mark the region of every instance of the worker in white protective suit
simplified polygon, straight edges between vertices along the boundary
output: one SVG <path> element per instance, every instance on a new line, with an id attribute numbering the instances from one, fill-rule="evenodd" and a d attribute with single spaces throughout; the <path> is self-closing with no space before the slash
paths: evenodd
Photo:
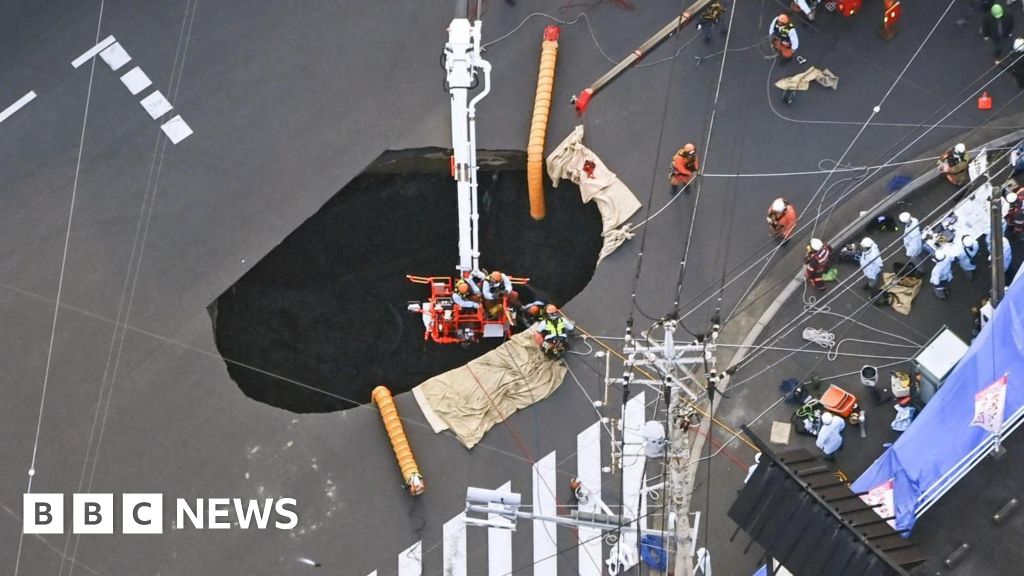
<path id="1" fill-rule="evenodd" d="M 827 460 L 835 460 L 835 454 L 842 448 L 843 441 L 842 432 L 845 428 L 845 421 L 831 413 L 827 412 L 821 416 L 822 425 L 817 435 L 816 446 L 823 451 Z"/>
<path id="2" fill-rule="evenodd" d="M 979 247 L 973 236 L 965 235 L 961 238 L 960 249 L 957 254 L 957 263 L 964 272 L 968 280 L 973 280 L 976 268 L 975 259 L 979 251 Z"/>
<path id="3" fill-rule="evenodd" d="M 1004 272 L 1009 270 L 1012 262 L 1012 251 L 1010 243 L 1004 235 L 1002 239 L 1003 263 L 1004 267 Z M 986 235 L 986 238 L 989 251 L 989 261 L 991 264 L 991 259 L 992 247 L 990 239 L 990 235 Z"/>
<path id="4" fill-rule="evenodd" d="M 923 245 L 922 234 L 919 220 L 915 218 L 908 212 L 902 212 L 899 216 L 899 220 L 904 226 L 904 233 L 902 237 L 902 241 L 909 264 L 913 267 L 919 266 L 923 261 Z"/>
<path id="5" fill-rule="evenodd" d="M 881 280 L 881 275 L 883 267 L 883 260 L 877 245 L 870 237 L 865 237 L 860 243 L 860 253 L 858 257 L 860 268 L 867 280 L 867 282 L 863 289 L 872 291 L 872 297 L 878 291 Z"/>
<path id="6" fill-rule="evenodd" d="M 809 21 L 813 21 L 815 18 L 815 13 L 819 0 L 793 0 L 792 4 L 806 15 Z"/>
<path id="7" fill-rule="evenodd" d="M 953 258 L 948 254 L 946 247 L 941 247 L 934 253 L 935 262 L 930 275 L 930 283 L 937 298 L 943 300 L 947 299 L 949 294 L 949 283 L 952 279 L 952 262 Z"/>

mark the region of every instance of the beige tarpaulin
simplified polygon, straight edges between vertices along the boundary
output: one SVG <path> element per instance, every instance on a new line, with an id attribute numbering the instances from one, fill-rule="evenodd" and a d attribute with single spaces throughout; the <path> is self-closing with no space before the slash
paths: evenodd
<path id="1" fill-rule="evenodd" d="M 582 144 L 584 129 L 582 125 L 578 125 L 569 136 L 550 153 L 546 160 L 547 171 L 555 188 L 564 177 L 579 186 L 583 203 L 595 202 L 601 214 L 603 223 L 602 235 L 604 242 L 598 262 L 612 252 L 626 240 L 634 236 L 625 223 L 642 205 L 627 186 L 590 150 Z"/>
<path id="2" fill-rule="evenodd" d="M 828 69 L 822 70 L 812 66 L 805 71 L 799 74 L 781 79 L 776 82 L 775 86 L 783 90 L 791 90 L 804 91 L 808 90 L 812 81 L 816 82 L 828 88 L 837 89 L 838 83 L 838 77 Z"/>
<path id="3" fill-rule="evenodd" d="M 489 429 L 515 412 L 549 396 L 561 385 L 566 373 L 565 363 L 547 358 L 533 339 L 535 331 L 527 330 L 514 336 L 502 345 L 465 365 L 429 379 L 413 389 L 414 396 L 428 421 L 436 433 L 450 428 L 467 448 L 475 446 Z"/>
<path id="4" fill-rule="evenodd" d="M 895 279 L 897 275 L 890 273 L 883 273 L 883 286 L 887 286 L 886 291 L 889 295 L 890 306 L 896 311 L 904 315 L 909 315 L 913 300 L 919 292 L 922 284 L 921 279 L 908 276 L 900 279 L 898 282 L 891 286 L 890 285 Z"/>

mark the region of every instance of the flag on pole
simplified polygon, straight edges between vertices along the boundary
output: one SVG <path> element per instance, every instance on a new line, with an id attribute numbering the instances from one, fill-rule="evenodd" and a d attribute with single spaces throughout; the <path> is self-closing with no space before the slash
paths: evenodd
<path id="1" fill-rule="evenodd" d="M 1003 376 L 979 392 L 975 396 L 975 414 L 969 426 L 977 426 L 993 434 L 997 434 L 1001 431 L 1004 418 L 1006 398 L 1007 374 Z"/>

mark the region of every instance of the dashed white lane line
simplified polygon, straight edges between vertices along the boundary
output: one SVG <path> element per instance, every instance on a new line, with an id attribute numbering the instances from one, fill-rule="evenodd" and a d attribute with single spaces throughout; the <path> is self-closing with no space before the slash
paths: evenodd
<path id="1" fill-rule="evenodd" d="M 143 107 L 151 117 L 152 119 L 156 120 L 168 112 L 173 108 L 170 103 L 159 90 L 157 90 L 145 97 L 140 102 Z"/>
<path id="2" fill-rule="evenodd" d="M 177 144 L 192 134 L 194 130 L 184 121 L 180 115 L 177 115 L 160 126 L 163 131 L 173 144 Z"/>
<path id="3" fill-rule="evenodd" d="M 100 52 L 100 56 L 108 65 L 112 71 L 116 71 L 129 62 L 131 58 L 121 45 L 116 42 Z"/>
<path id="4" fill-rule="evenodd" d="M 30 102 L 37 97 L 35 91 L 30 91 L 5 109 L 0 114 L 0 124 Z"/>
<path id="5" fill-rule="evenodd" d="M 71 65 L 76 69 L 94 57 L 99 53 L 115 43 L 115 39 L 113 35 L 112 34 L 94 46 L 72 61 Z"/>
<path id="6" fill-rule="evenodd" d="M 132 95 L 137 95 L 144 90 L 151 86 L 152 82 L 146 74 L 142 71 L 140 67 L 136 66 L 133 69 L 121 76 L 122 83 L 128 88 Z"/>

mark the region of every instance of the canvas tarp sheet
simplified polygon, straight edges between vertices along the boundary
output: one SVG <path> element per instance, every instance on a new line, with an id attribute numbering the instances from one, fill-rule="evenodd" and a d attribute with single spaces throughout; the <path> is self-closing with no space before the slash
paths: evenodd
<path id="1" fill-rule="evenodd" d="M 851 486 L 855 492 L 867 492 L 892 480 L 896 530 L 909 530 L 917 520 L 918 511 L 936 500 L 994 446 L 995 436 L 982 428 L 970 425 L 975 415 L 975 395 L 1008 372 L 1005 405 L 1004 434 L 1011 432 L 1024 418 L 1024 283 L 1013 283 L 1007 291 L 1004 299 L 963 357 L 906 432 L 871 465 Z"/>
<path id="2" fill-rule="evenodd" d="M 563 362 L 549 359 L 534 341 L 534 330 L 527 330 L 514 336 L 502 345 L 465 365 L 429 379 L 412 390 L 414 396 L 435 432 L 451 429 L 459 440 L 468 448 L 475 446 L 489 429 L 516 411 L 548 397 L 560 386 L 567 372 Z"/>
<path id="3" fill-rule="evenodd" d="M 896 311 L 904 315 L 909 315 L 913 302 L 920 290 L 922 283 L 921 279 L 910 276 L 906 276 L 894 282 L 897 278 L 895 274 L 889 273 L 883 273 L 883 285 L 888 293 L 890 306 Z"/>
<path id="4" fill-rule="evenodd" d="M 791 90 L 804 91 L 808 90 L 812 82 L 816 82 L 827 88 L 837 89 L 838 83 L 838 77 L 828 69 L 822 70 L 812 66 L 803 72 L 793 76 L 782 78 L 775 83 L 776 87 L 783 90 Z"/>
<path id="5" fill-rule="evenodd" d="M 583 203 L 595 202 L 602 216 L 604 245 L 600 254 L 599 261 L 612 252 L 625 241 L 633 236 L 625 222 L 642 206 L 640 202 L 626 185 L 589 149 L 582 143 L 584 132 L 583 125 L 578 125 L 569 136 L 548 155 L 545 165 L 552 182 L 556 188 L 562 179 L 568 179 L 579 186 Z M 593 163 L 593 168 L 589 173 L 583 169 L 588 161 Z"/>

